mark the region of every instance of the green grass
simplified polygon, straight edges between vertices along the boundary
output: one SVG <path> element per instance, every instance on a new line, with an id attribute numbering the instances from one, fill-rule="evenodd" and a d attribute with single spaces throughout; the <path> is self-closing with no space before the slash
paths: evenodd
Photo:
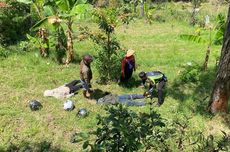
<path id="1" fill-rule="evenodd" d="M 76 107 L 75 111 L 67 112 L 63 110 L 63 104 L 65 100 L 59 100 L 52 98 L 47 98 L 43 97 L 44 90 L 57 87 L 74 79 L 79 79 L 79 64 L 70 64 L 68 67 L 64 65 L 60 65 L 49 59 L 44 59 L 40 57 L 37 50 L 22 54 L 12 54 L 7 58 L 0 61 L 0 84 L 1 88 L 0 97 L 0 149 L 5 150 L 11 143 L 18 147 L 27 145 L 34 147 L 43 145 L 51 150 L 60 149 L 63 151 L 80 151 L 82 145 L 76 144 L 71 144 L 69 141 L 72 132 L 95 130 L 97 124 L 96 115 L 105 113 L 102 106 L 96 105 L 95 101 L 91 101 L 84 99 L 81 91 L 75 96 L 71 98 L 75 103 Z M 225 119 L 219 116 L 212 118 L 207 114 L 204 108 L 207 104 L 207 100 L 203 101 L 204 97 L 210 95 L 213 80 L 215 76 L 215 58 L 220 52 L 221 46 L 213 46 L 211 52 L 210 60 L 208 66 L 209 70 L 201 75 L 201 82 L 194 84 L 190 83 L 186 84 L 175 84 L 180 78 L 180 73 L 184 70 L 183 66 L 188 62 L 195 62 L 201 65 L 203 63 L 207 46 L 206 44 L 200 44 L 182 40 L 179 38 L 179 34 L 187 34 L 191 33 L 196 29 L 183 22 L 169 21 L 165 23 L 161 23 L 155 22 L 151 25 L 146 24 L 144 20 L 137 20 L 129 25 L 128 29 L 125 29 L 121 26 L 115 30 L 118 39 L 124 48 L 131 48 L 135 50 L 138 67 L 133 77 L 137 80 L 137 76 L 140 71 L 160 70 L 168 76 L 167 93 L 164 104 L 159 108 L 155 108 L 163 117 L 169 120 L 182 113 L 192 116 L 191 125 L 195 129 L 204 131 L 205 134 L 213 133 L 217 135 L 221 133 L 221 130 L 228 132 L 230 127 L 226 120 L 229 118 L 229 114 Z M 93 63 L 93 88 L 118 94 L 131 93 L 142 93 L 145 91 L 140 88 L 126 88 L 113 83 L 106 85 L 98 85 L 96 82 L 98 74 Z M 80 57 L 87 53 L 96 54 L 95 48 L 92 42 L 88 41 L 75 42 L 75 52 Z M 39 111 L 31 112 L 28 106 L 28 101 L 35 99 L 41 101 L 43 108 Z M 80 107 L 87 108 L 90 112 L 89 116 L 83 119 L 76 118 L 76 113 Z M 149 107 L 136 108 L 138 107 L 129 107 L 138 112 L 147 111 Z"/>

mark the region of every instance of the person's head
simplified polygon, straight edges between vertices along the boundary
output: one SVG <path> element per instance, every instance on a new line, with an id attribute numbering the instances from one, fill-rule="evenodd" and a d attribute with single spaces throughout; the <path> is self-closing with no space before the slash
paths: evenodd
<path id="1" fill-rule="evenodd" d="M 142 80 L 146 80 L 147 78 L 146 73 L 142 71 L 142 72 L 139 73 L 139 76 Z"/>
<path id="2" fill-rule="evenodd" d="M 91 63 L 93 61 L 93 57 L 90 55 L 85 55 L 83 58 L 83 60 L 87 63 Z"/>
<path id="3" fill-rule="evenodd" d="M 126 54 L 126 57 L 130 57 L 130 56 L 134 55 L 135 51 L 131 49 L 129 49 Z"/>

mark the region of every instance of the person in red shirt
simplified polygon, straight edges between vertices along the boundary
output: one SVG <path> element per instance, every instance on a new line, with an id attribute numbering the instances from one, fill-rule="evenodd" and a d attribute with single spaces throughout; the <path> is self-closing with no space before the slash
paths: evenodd
<path id="1" fill-rule="evenodd" d="M 133 72 L 134 71 L 136 70 L 135 59 L 134 55 L 135 51 L 130 49 L 127 52 L 125 57 L 123 58 L 122 63 L 122 72 L 121 81 L 124 82 L 128 81 L 131 77 Z"/>

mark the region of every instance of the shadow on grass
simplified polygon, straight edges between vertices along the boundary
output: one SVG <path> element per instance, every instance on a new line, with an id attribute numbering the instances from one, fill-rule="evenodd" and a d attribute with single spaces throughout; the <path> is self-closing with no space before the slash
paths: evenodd
<path id="1" fill-rule="evenodd" d="M 177 78 L 172 84 L 173 85 L 167 88 L 168 95 L 174 98 L 175 99 L 180 101 L 179 105 L 178 110 L 181 110 L 185 108 L 186 105 L 193 113 L 198 113 L 202 115 L 210 117 L 211 116 L 208 112 L 207 110 L 208 104 L 213 86 L 216 74 L 216 69 L 212 68 L 211 70 L 211 68 L 206 71 L 205 72 L 200 69 L 202 68 L 197 66 L 193 68 L 199 68 L 194 71 L 195 70 L 189 70 L 185 67 L 184 71 Z M 189 100 L 193 101 L 192 102 L 188 104 L 184 104 Z M 191 69 L 191 66 L 187 68 Z"/>
<path id="2" fill-rule="evenodd" d="M 226 114 L 223 116 L 222 117 L 224 118 L 224 122 L 223 122 L 226 126 L 227 127 L 230 129 L 230 114 L 228 114 L 230 113 Z"/>
<path id="3" fill-rule="evenodd" d="M 43 151 L 50 152 L 61 152 L 62 150 L 60 148 L 53 146 L 51 142 L 44 141 L 37 143 L 32 143 L 25 141 L 27 142 L 23 142 L 18 145 L 14 144 L 9 144 L 9 145 L 6 149 L 7 152 L 23 151 L 30 152 L 35 152 L 33 151 L 40 152 L 45 152 Z M 0 150 L 4 150 L 2 149 L 0 149 Z"/>
<path id="4" fill-rule="evenodd" d="M 131 77 L 128 81 L 122 82 L 119 83 L 120 86 L 126 88 L 132 88 L 140 86 L 141 82 L 141 80 L 137 80 L 137 78 L 135 78 Z"/>
<path id="5" fill-rule="evenodd" d="M 105 92 L 99 89 L 95 89 L 91 97 L 92 99 L 97 100 L 100 98 L 105 97 L 103 96 L 107 95 L 111 93 L 106 91 Z"/>

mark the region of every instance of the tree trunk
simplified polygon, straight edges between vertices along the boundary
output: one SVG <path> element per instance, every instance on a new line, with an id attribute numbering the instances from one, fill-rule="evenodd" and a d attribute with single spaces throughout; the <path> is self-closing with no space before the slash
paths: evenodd
<path id="1" fill-rule="evenodd" d="M 39 36 L 42 40 L 40 48 L 40 53 L 42 57 L 47 57 L 48 56 L 49 44 L 48 38 L 48 34 L 46 30 L 47 29 L 41 28 L 40 27 L 38 34 Z"/>
<path id="2" fill-rule="evenodd" d="M 227 23 L 226 31 L 225 32 L 224 37 L 219 64 L 217 72 L 217 74 L 213 90 L 211 96 L 209 107 L 209 111 L 213 113 L 215 113 L 221 111 L 227 112 L 228 110 L 228 102 L 230 94 L 230 24 L 229 20 L 230 14 L 230 5 L 229 7 Z"/>
<path id="3" fill-rule="evenodd" d="M 144 17 L 144 0 L 140 0 L 140 16 L 143 17 Z"/>
<path id="4" fill-rule="evenodd" d="M 68 26 L 67 33 L 67 55 L 66 64 L 69 64 L 72 60 L 73 62 L 74 57 L 73 46 L 73 36 L 72 36 L 73 34 L 72 29 L 72 25 L 73 21 L 70 19 L 69 18 L 67 25 Z"/>
<path id="5" fill-rule="evenodd" d="M 133 5 L 134 9 L 133 7 L 134 11 L 135 15 L 137 12 L 137 8 L 136 8 L 138 4 L 138 1 L 137 0 L 133 0 Z"/>

